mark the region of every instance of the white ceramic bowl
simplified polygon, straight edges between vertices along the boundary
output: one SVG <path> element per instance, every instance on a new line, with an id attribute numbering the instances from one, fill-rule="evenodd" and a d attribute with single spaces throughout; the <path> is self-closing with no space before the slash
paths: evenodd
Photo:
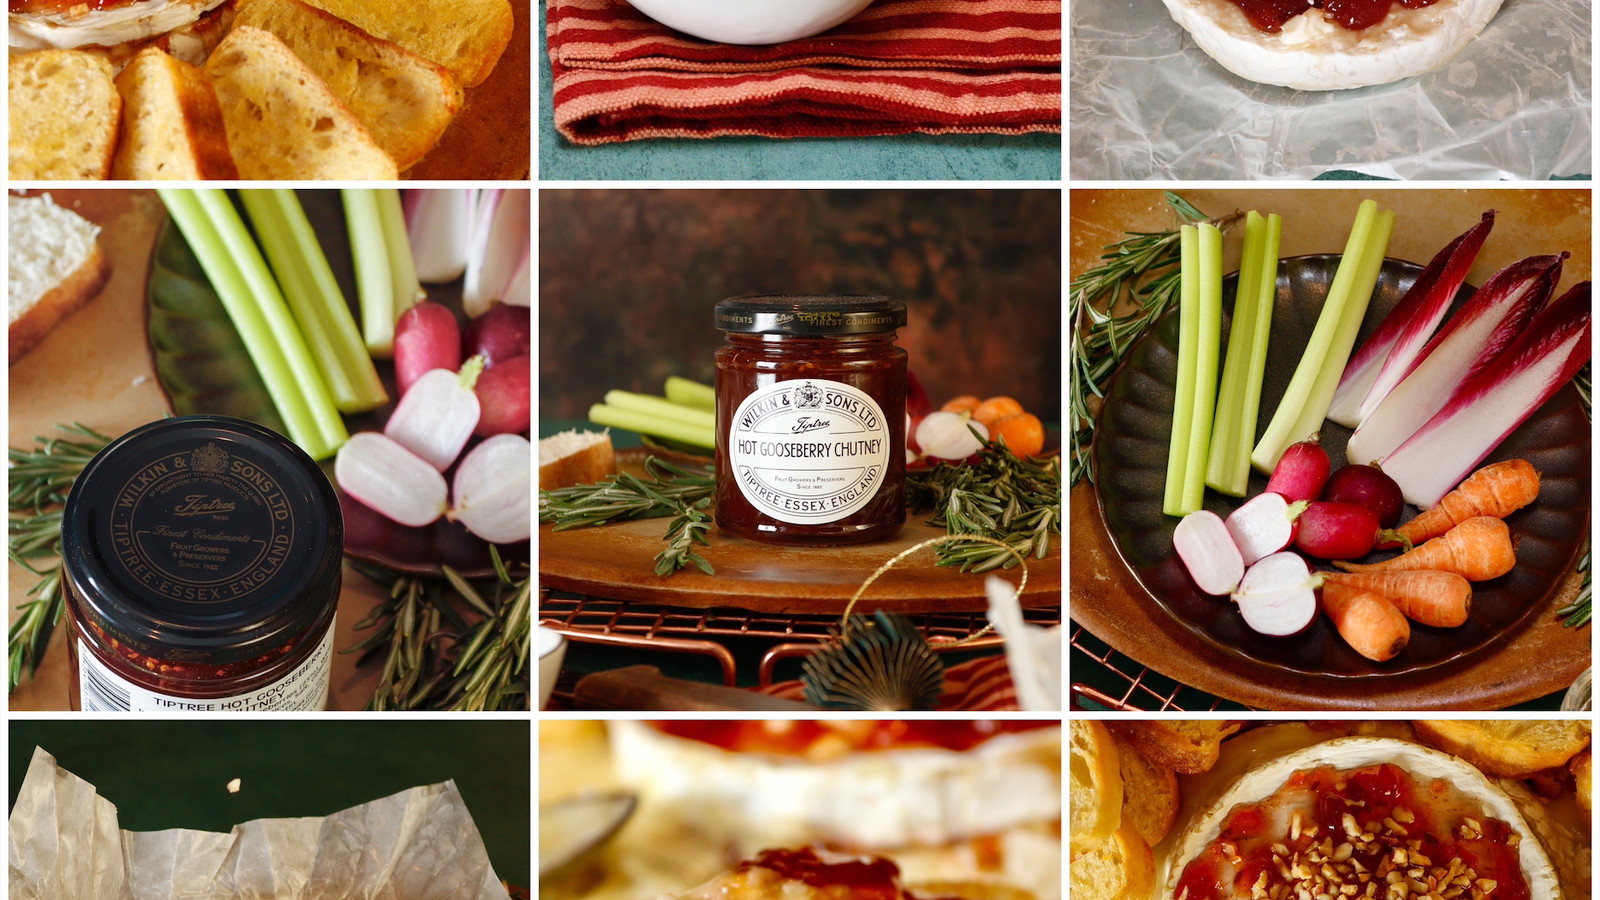
<path id="1" fill-rule="evenodd" d="M 628 0 L 640 12 L 672 28 L 703 39 L 725 43 L 751 45 L 770 44 L 811 36 L 843 23 L 866 8 L 873 0 Z"/>
<path id="2" fill-rule="evenodd" d="M 560 672 L 567 642 L 564 636 L 558 632 L 540 625 L 537 629 L 539 662 L 539 681 L 538 688 L 540 697 L 539 708 L 543 709 L 547 704 Z"/>

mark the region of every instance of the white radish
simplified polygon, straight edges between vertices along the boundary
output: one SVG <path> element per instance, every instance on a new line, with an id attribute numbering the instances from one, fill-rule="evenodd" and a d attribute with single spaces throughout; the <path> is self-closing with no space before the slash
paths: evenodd
<path id="1" fill-rule="evenodd" d="M 1296 634 L 1311 624 L 1317 613 L 1316 587 L 1320 585 L 1321 577 L 1312 575 L 1304 559 L 1294 552 L 1277 552 L 1262 558 L 1246 572 L 1237 590 L 1232 595 L 1246 624 L 1257 633 L 1272 636 L 1284 636 Z"/>
<path id="2" fill-rule="evenodd" d="M 980 451 L 989 434 L 986 425 L 971 419 L 969 415 L 944 411 L 934 411 L 925 416 L 918 425 L 915 434 L 915 440 L 925 456 L 943 460 L 963 460 Z"/>
<path id="3" fill-rule="evenodd" d="M 1173 541 L 1176 552 L 1198 587 L 1205 593 L 1221 596 L 1233 593 L 1244 573 L 1244 561 L 1222 518 L 1204 509 L 1185 515 L 1174 530 Z"/>
<path id="4" fill-rule="evenodd" d="M 528 439 L 516 434 L 500 434 L 487 439 L 468 452 L 456 470 L 453 480 L 454 504 L 447 514 L 449 519 L 459 522 L 475 535 L 492 543 L 509 543 L 527 540 L 531 537 L 532 503 L 531 476 L 532 446 Z"/>
<path id="5" fill-rule="evenodd" d="M 472 221 L 477 189 L 449 188 L 407 190 L 404 197 L 407 227 L 418 276 L 423 283 L 447 283 L 461 277 L 465 270 L 472 240 Z"/>
<path id="6" fill-rule="evenodd" d="M 459 373 L 444 369 L 431 370 L 418 377 L 402 397 L 384 428 L 384 434 L 425 460 L 440 472 L 452 465 L 479 422 L 482 407 L 473 389 L 484 365 L 484 357 L 474 356 L 465 363 Z"/>
<path id="7" fill-rule="evenodd" d="M 1308 504 L 1303 500 L 1292 504 L 1275 492 L 1265 492 L 1248 501 L 1228 516 L 1225 524 L 1241 555 L 1244 565 L 1250 566 L 1263 557 L 1284 549 L 1294 539 L 1297 520 Z"/>
<path id="8" fill-rule="evenodd" d="M 415 527 L 425 526 L 435 521 L 445 512 L 447 487 L 444 478 L 437 469 L 395 441 L 378 432 L 360 432 L 350 437 L 339 451 L 335 461 L 335 478 L 342 490 L 362 503 L 399 524 Z"/>

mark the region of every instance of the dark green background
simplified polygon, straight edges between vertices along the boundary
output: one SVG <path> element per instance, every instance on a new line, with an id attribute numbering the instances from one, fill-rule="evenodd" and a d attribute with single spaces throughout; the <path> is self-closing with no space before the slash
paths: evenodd
<path id="1" fill-rule="evenodd" d="M 10 724 L 10 804 L 14 804 L 35 745 L 54 755 L 60 765 L 91 783 L 117 807 L 122 829 L 142 831 L 181 827 L 224 832 L 241 822 L 264 817 L 321 816 L 413 787 L 454 779 L 483 837 L 497 875 L 513 884 L 530 885 L 530 797 L 531 755 L 529 722 L 508 720 L 446 721 L 125 721 L 13 720 Z M 229 795 L 225 786 L 231 778 L 242 778 L 241 792 Z"/>

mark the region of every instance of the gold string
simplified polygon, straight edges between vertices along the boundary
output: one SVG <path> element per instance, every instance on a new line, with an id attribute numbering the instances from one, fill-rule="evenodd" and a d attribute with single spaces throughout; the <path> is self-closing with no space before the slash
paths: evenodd
<path id="1" fill-rule="evenodd" d="M 1021 576 L 1015 590 L 1014 596 L 1019 602 L 1028 580 L 1027 558 L 1013 546 L 995 538 L 977 535 L 957 534 L 947 534 L 922 541 L 900 552 L 881 565 L 863 582 L 849 601 L 843 613 L 841 627 L 849 618 L 857 602 L 877 579 L 907 557 L 930 546 L 957 541 L 977 541 L 1001 547 L 1014 556 L 1021 565 Z M 938 646 L 959 646 L 977 639 L 994 630 L 992 622 L 967 637 L 952 641 L 941 641 Z"/>

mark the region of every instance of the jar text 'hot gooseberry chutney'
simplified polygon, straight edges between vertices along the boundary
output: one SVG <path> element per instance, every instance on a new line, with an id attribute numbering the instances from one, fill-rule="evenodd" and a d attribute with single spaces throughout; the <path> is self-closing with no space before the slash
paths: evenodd
<path id="1" fill-rule="evenodd" d="M 326 707 L 333 650 L 334 614 L 341 585 L 342 525 L 336 494 L 317 464 L 287 439 L 254 423 L 218 416 L 188 416 L 166 419 L 131 431 L 102 450 L 79 475 L 63 511 L 63 570 L 72 625 L 72 698 L 75 709 L 148 711 L 313 710 Z"/>
<path id="2" fill-rule="evenodd" d="M 721 301 L 715 307 L 716 326 L 726 333 L 726 343 L 716 354 L 717 426 L 717 525 L 720 531 L 753 540 L 790 544 L 850 544 L 887 538 L 902 528 L 905 518 L 905 444 L 906 352 L 895 344 L 896 330 L 907 322 L 904 304 L 879 296 L 746 295 Z"/>

